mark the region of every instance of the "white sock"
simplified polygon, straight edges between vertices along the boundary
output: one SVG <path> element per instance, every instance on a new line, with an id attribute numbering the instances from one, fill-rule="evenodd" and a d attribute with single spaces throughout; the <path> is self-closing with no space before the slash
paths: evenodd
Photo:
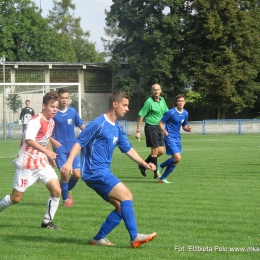
<path id="1" fill-rule="evenodd" d="M 10 200 L 10 195 L 6 195 L 0 202 L 0 212 L 3 211 L 3 210 L 11 205 L 12 205 L 11 198 Z"/>
<path id="2" fill-rule="evenodd" d="M 47 203 L 47 207 L 46 212 L 44 216 L 43 223 L 47 224 L 48 223 L 52 221 L 58 208 L 60 198 L 50 197 L 52 196 L 50 196 Z"/>

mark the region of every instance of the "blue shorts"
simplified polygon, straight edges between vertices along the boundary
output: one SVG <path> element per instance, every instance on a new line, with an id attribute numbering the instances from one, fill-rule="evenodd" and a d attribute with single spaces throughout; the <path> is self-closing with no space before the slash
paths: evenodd
<path id="1" fill-rule="evenodd" d="M 64 164 L 66 163 L 70 153 L 64 153 L 58 152 L 58 154 L 55 161 L 57 165 L 57 168 L 60 169 L 61 169 Z M 79 156 L 77 155 L 74 159 L 73 163 L 72 165 L 73 169 L 80 169 L 81 166 Z"/>
<path id="2" fill-rule="evenodd" d="M 119 183 L 121 182 L 118 178 L 111 173 L 109 172 L 110 173 L 105 172 L 105 174 L 100 173 L 93 175 L 93 178 L 91 177 L 86 180 L 83 179 L 83 180 L 86 184 L 88 186 L 94 190 L 100 196 L 105 200 L 107 201 L 109 200 L 108 195 L 113 188 Z"/>
<path id="3" fill-rule="evenodd" d="M 166 137 L 165 138 L 166 154 L 168 155 L 172 155 L 178 153 L 182 154 L 182 147 L 180 142 L 176 142 Z"/>

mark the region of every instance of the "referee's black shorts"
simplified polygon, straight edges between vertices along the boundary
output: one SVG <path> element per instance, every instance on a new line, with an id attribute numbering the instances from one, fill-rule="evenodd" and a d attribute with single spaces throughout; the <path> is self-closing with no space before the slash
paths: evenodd
<path id="1" fill-rule="evenodd" d="M 146 146 L 149 147 L 155 147 L 164 146 L 164 136 L 161 130 L 160 130 L 159 126 L 155 125 L 153 125 L 145 124 L 144 130 L 146 137 Z"/>

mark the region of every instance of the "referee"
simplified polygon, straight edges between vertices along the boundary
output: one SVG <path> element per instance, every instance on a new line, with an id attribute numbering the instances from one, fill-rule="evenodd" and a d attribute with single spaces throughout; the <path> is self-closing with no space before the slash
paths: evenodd
<path id="1" fill-rule="evenodd" d="M 146 100 L 142 108 L 139 112 L 139 117 L 135 136 L 140 142 L 141 132 L 141 128 L 144 117 L 146 123 L 144 129 L 145 134 L 146 138 L 146 146 L 151 148 L 151 152 L 145 161 L 148 163 L 152 163 L 157 166 L 157 157 L 161 156 L 164 152 L 164 136 L 161 131 L 158 125 L 159 122 L 162 118 L 165 112 L 169 110 L 165 101 L 163 97 L 160 96 L 162 91 L 161 90 L 161 86 L 158 84 L 153 84 L 151 90 L 152 96 Z M 145 170 L 147 170 L 142 166 L 138 164 L 138 168 L 143 176 L 146 176 Z M 154 179 L 156 179 L 158 174 L 154 170 Z"/>

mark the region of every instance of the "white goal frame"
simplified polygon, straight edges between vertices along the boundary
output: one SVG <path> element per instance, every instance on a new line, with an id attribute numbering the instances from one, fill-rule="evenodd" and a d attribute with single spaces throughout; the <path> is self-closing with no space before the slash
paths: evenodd
<path id="1" fill-rule="evenodd" d="M 33 90 L 21 92 L 19 93 L 14 92 L 13 94 L 26 94 L 26 93 L 30 94 L 36 92 L 42 92 L 43 95 L 50 91 L 56 87 L 77 86 L 78 92 L 78 113 L 81 118 L 81 101 L 82 97 L 81 88 L 81 83 L 77 82 L 65 83 L 50 83 L 46 82 L 40 83 L 35 83 L 29 82 L 31 83 L 0 83 L 0 87 L 1 91 L 2 89 L 4 90 L 0 92 L 3 96 L 3 102 L 2 106 L 3 110 L 3 136 L 4 142 L 6 139 L 6 103 L 5 98 L 8 93 L 6 93 L 6 87 L 25 86 L 40 86 L 41 88 Z"/>
<path id="2" fill-rule="evenodd" d="M 81 118 L 81 96 L 82 98 L 81 89 L 81 83 L 76 82 L 78 83 L 71 82 L 73 83 L 0 83 L 0 87 L 3 86 L 4 88 L 3 95 L 5 92 L 5 87 L 8 86 L 42 86 L 42 89 L 36 90 L 39 91 L 43 90 L 43 95 L 44 94 L 50 91 L 48 87 L 53 86 L 61 86 L 59 87 L 66 86 L 70 86 L 74 85 L 78 87 L 78 93 L 79 97 L 78 104 L 78 112 Z M 43 86 L 47 86 L 46 88 Z M 31 92 L 33 92 L 32 90 Z"/>

